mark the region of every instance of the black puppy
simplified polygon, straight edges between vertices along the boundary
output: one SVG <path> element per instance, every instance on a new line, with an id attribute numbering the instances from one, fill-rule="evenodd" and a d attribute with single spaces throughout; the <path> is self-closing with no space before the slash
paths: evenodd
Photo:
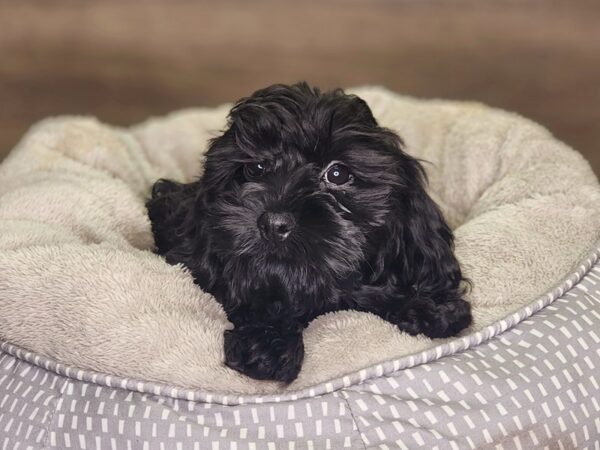
<path id="1" fill-rule="evenodd" d="M 201 288 L 215 296 L 236 328 L 225 334 L 225 364 L 253 378 L 292 381 L 299 372 L 303 357 L 302 330 L 316 317 L 326 312 L 349 309 L 373 313 L 413 335 L 421 333 L 432 338 L 452 336 L 471 324 L 470 306 L 463 298 L 463 276 L 453 252 L 453 236 L 439 209 L 424 190 L 425 174 L 418 161 L 401 150 L 401 139 L 393 132 L 378 125 L 365 101 L 339 90 L 324 93 L 303 83 L 291 86 L 273 85 L 239 101 L 230 112 L 227 131 L 212 141 L 206 155 L 204 174 L 199 180 L 186 185 L 164 180 L 157 181 L 147 205 L 158 252 L 170 263 L 186 265 Z"/>

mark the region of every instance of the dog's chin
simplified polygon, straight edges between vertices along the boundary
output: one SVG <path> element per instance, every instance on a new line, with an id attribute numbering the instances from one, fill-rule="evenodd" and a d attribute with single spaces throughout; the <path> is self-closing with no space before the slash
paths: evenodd
<path id="1" fill-rule="evenodd" d="M 297 242 L 291 240 L 280 242 L 274 242 L 267 240 L 260 240 L 253 248 L 253 256 L 263 263 L 271 263 L 283 267 L 288 267 L 293 270 L 307 265 L 311 260 L 310 254 L 314 259 L 317 255 L 317 250 Z"/>
<path id="2" fill-rule="evenodd" d="M 298 260 L 291 248 L 291 246 L 284 243 L 275 243 L 268 241 L 262 241 L 256 247 L 256 256 L 265 260 L 275 262 L 282 264 L 287 264 L 291 265 Z"/>
<path id="3" fill-rule="evenodd" d="M 357 251 L 361 257 L 363 252 L 356 250 L 355 252 L 349 251 L 356 243 L 329 240 L 329 246 L 336 242 L 336 248 L 348 250 L 344 258 L 326 251 L 325 246 L 298 240 L 291 237 L 280 242 L 261 238 L 254 241 L 251 245 L 247 245 L 243 248 L 233 249 L 231 253 L 231 258 L 239 260 L 242 264 L 252 266 L 258 271 L 267 267 L 276 268 L 277 273 L 288 273 L 287 277 L 295 278 L 294 274 L 318 274 L 327 278 L 327 273 L 331 272 L 331 277 L 339 277 L 355 271 L 360 264 L 361 258 L 353 254 Z"/>

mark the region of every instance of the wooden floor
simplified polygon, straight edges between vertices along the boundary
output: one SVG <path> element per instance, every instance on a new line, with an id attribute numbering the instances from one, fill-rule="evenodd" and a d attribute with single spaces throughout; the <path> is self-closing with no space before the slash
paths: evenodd
<path id="1" fill-rule="evenodd" d="M 129 1 L 83 2 L 61 0 L 50 2 L 0 2 L 0 160 L 32 122 L 45 116 L 59 114 L 92 114 L 114 124 L 129 124 L 145 117 L 188 106 L 213 105 L 238 98 L 271 83 L 305 79 L 322 87 L 381 84 L 408 95 L 476 100 L 521 113 L 547 126 L 560 138 L 585 154 L 600 174 L 600 1 L 456 0 L 332 0 L 301 2 L 263 0 L 256 2 L 237 0 L 215 1 Z"/>

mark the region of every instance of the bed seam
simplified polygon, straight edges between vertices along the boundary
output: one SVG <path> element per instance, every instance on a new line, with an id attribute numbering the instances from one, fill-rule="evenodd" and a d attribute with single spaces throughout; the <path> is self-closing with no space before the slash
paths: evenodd
<path id="1" fill-rule="evenodd" d="M 356 417 L 348 400 L 347 392 L 344 388 L 340 390 L 342 400 L 344 401 L 347 407 L 350 414 L 352 420 L 356 428 L 360 442 L 361 442 L 364 450 L 367 450 L 367 445 L 363 438 L 363 434 L 356 419 Z"/>
<path id="2" fill-rule="evenodd" d="M 45 449 L 49 450 L 50 448 L 49 444 L 52 431 L 50 430 L 53 428 L 54 420 L 58 411 L 59 402 L 64 396 L 64 390 L 72 380 L 66 377 L 62 377 L 65 382 L 61 387 L 59 391 L 59 395 L 58 395 L 56 400 L 56 404 L 52 413 L 49 419 L 47 429 L 46 427 L 47 434 L 44 440 L 42 449 Z"/>

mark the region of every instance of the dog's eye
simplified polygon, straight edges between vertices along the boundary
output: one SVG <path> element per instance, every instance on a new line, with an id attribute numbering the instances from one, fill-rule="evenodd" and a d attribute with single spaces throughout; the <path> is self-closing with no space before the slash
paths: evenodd
<path id="1" fill-rule="evenodd" d="M 266 168 L 265 164 L 258 162 L 252 162 L 244 164 L 244 174 L 248 180 L 255 180 L 261 177 L 265 172 Z"/>
<path id="2" fill-rule="evenodd" d="M 325 181 L 332 184 L 338 185 L 342 185 L 350 181 L 353 177 L 349 170 L 346 166 L 339 164 L 333 164 L 327 171 L 324 176 Z"/>

